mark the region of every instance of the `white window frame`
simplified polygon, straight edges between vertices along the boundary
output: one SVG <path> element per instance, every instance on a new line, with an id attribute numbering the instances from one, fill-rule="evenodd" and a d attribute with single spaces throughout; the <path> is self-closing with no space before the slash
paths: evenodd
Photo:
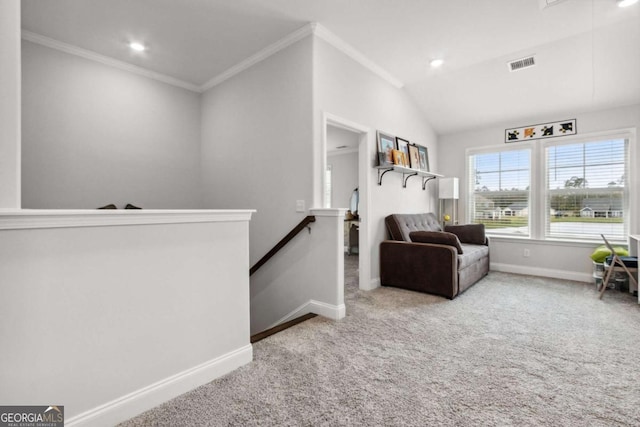
<path id="1" fill-rule="evenodd" d="M 491 154 L 500 152 L 530 150 L 530 162 L 529 166 L 530 176 L 529 180 L 530 184 L 529 193 L 529 212 L 532 212 L 534 193 L 533 183 L 534 177 L 534 159 L 535 153 L 533 146 L 529 141 L 525 143 L 467 149 L 466 156 L 466 169 L 465 174 L 467 186 L 466 202 L 466 223 L 473 223 L 471 204 L 472 199 L 474 196 L 474 187 L 467 184 L 471 182 L 470 171 L 471 173 L 471 164 L 470 160 L 471 156 L 486 154 Z M 532 219 L 533 215 L 530 213 L 528 216 L 528 234 L 524 235 L 500 233 L 492 233 L 489 228 L 486 233 L 491 236 L 509 238 L 530 238 L 532 234 Z"/>
<path id="2" fill-rule="evenodd" d="M 632 128 L 621 129 L 543 140 L 538 140 L 480 147 L 467 149 L 465 155 L 465 182 L 470 183 L 470 156 L 485 153 L 494 153 L 499 151 L 516 150 L 529 148 L 531 152 L 531 163 L 529 236 L 522 236 L 502 234 L 493 234 L 487 229 L 487 234 L 497 238 L 545 241 L 550 242 L 601 243 L 600 239 L 577 239 L 554 237 L 546 237 L 545 229 L 546 225 L 546 169 L 545 148 L 550 145 L 557 145 L 562 139 L 562 144 L 572 144 L 611 139 L 624 139 L 628 141 L 627 167 L 627 181 L 625 187 L 625 193 L 624 216 L 626 220 L 625 225 L 625 234 L 640 234 L 640 222 L 632 215 L 637 215 L 640 210 L 638 206 L 638 195 L 640 187 L 636 170 L 640 163 L 638 159 L 636 129 Z M 467 185 L 465 215 L 467 224 L 472 222 L 470 202 L 474 188 Z M 615 243 L 627 243 L 623 239 Z"/>
<path id="3" fill-rule="evenodd" d="M 601 142 L 609 140 L 626 140 L 627 152 L 625 158 L 625 173 L 626 177 L 623 189 L 623 236 L 628 236 L 632 219 L 630 215 L 630 193 L 629 188 L 631 181 L 629 177 L 631 170 L 631 140 L 629 136 L 612 134 L 607 133 L 599 136 L 587 136 L 579 138 L 575 138 L 559 141 L 548 140 L 540 147 L 542 159 L 541 167 L 543 171 L 543 175 L 540 188 L 542 194 L 541 198 L 542 210 L 542 227 L 540 231 L 544 240 L 559 241 L 571 241 L 575 240 L 580 241 L 600 241 L 599 237 L 577 237 L 573 238 L 569 237 L 551 236 L 547 235 L 547 224 L 550 220 L 550 213 L 546 206 L 547 190 L 546 149 L 549 147 Z M 610 240 L 619 241 L 619 239 L 608 236 Z"/>

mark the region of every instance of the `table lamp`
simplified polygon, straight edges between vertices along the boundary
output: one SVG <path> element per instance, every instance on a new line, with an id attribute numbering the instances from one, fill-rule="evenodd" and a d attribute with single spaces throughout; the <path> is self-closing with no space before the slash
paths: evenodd
<path id="1" fill-rule="evenodd" d="M 444 178 L 439 178 L 438 193 L 440 211 L 439 213 L 443 226 L 448 225 L 457 225 L 458 223 L 457 215 L 459 194 L 459 181 L 457 177 L 448 177 Z"/>

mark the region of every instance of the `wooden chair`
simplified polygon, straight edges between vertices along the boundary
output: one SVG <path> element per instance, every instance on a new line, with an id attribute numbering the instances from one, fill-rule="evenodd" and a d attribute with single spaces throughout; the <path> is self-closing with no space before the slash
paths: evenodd
<path id="1" fill-rule="evenodd" d="M 601 234 L 606 246 L 610 250 L 612 255 L 606 258 L 604 262 L 604 272 L 605 272 L 601 286 L 599 297 L 601 299 L 607 287 L 608 282 L 613 272 L 626 272 L 630 279 L 638 288 L 638 283 L 632 272 L 637 273 L 638 269 L 637 267 L 638 257 L 619 256 L 603 234 Z"/>

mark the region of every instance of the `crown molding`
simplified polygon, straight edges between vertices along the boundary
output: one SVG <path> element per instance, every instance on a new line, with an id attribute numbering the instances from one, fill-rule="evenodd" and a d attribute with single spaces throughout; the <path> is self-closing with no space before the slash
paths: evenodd
<path id="1" fill-rule="evenodd" d="M 137 66 L 85 49 L 56 40 L 30 31 L 22 30 L 22 39 L 54 49 L 120 69 L 175 86 L 195 92 L 201 91 L 199 86 L 156 72 Z"/>
<path id="2" fill-rule="evenodd" d="M 388 72 L 367 57 L 359 51 L 331 32 L 323 26 L 317 23 L 312 24 L 313 34 L 322 39 L 360 64 L 388 82 L 396 88 L 400 89 L 404 86 L 403 82 L 393 76 Z"/>
<path id="3" fill-rule="evenodd" d="M 312 34 L 322 39 L 360 64 L 399 89 L 403 87 L 404 83 L 393 76 L 381 67 L 369 59 L 363 54 L 318 23 L 314 22 L 306 25 L 265 48 L 252 56 L 244 60 L 211 79 L 198 89 L 202 92 L 208 90 L 249 68 L 302 39 Z"/>
<path id="4" fill-rule="evenodd" d="M 310 35 L 314 35 L 322 39 L 364 67 L 399 89 L 403 87 L 404 83 L 393 76 L 388 72 L 368 58 L 363 54 L 320 24 L 314 22 L 307 24 L 295 31 L 214 77 L 204 84 L 200 86 L 190 83 L 109 57 L 38 34 L 22 29 L 22 39 L 38 44 L 110 66 L 195 92 L 200 93 L 210 89 Z"/>
<path id="5" fill-rule="evenodd" d="M 313 24 L 308 24 L 263 49 L 257 53 L 249 57 L 218 75 L 214 77 L 199 88 L 201 92 L 208 90 L 225 81 L 269 57 L 313 33 Z"/>

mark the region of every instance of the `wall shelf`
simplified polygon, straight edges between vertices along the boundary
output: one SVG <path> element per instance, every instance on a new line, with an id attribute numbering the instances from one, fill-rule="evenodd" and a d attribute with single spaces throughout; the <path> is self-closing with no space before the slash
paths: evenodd
<path id="1" fill-rule="evenodd" d="M 414 176 L 419 176 L 422 180 L 422 189 L 425 190 L 427 182 L 434 179 L 439 177 L 443 177 L 443 175 L 431 172 L 424 171 L 395 165 L 391 166 L 378 166 L 374 167 L 378 170 L 378 185 L 382 185 L 382 180 L 385 174 L 388 172 L 402 173 L 403 176 L 402 183 L 403 188 L 406 188 L 406 186 L 408 179 Z"/>

